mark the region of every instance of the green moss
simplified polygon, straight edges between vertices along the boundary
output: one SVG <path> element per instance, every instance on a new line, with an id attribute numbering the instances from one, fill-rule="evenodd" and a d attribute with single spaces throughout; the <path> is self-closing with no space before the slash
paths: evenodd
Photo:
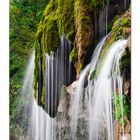
<path id="1" fill-rule="evenodd" d="M 58 32 L 57 21 L 54 16 L 56 15 L 52 14 L 47 21 L 45 28 L 45 33 L 44 37 L 45 35 L 45 41 L 44 39 L 45 43 L 45 52 L 50 54 L 51 51 L 57 51 L 55 50 L 59 47 L 60 43 L 59 33 Z"/>
<path id="2" fill-rule="evenodd" d="M 68 33 L 67 34 L 66 36 L 67 40 L 68 40 L 73 42 L 75 39 L 75 34 L 74 30 L 72 30 Z"/>
<path id="3" fill-rule="evenodd" d="M 64 34 L 65 34 L 68 40 L 72 42 L 74 42 L 75 37 L 75 33 L 74 18 L 74 0 L 58 0 L 58 5 L 57 12 L 58 20 L 59 32 L 60 36 Z"/>
<path id="4" fill-rule="evenodd" d="M 75 3 L 75 22 L 78 35 L 79 33 L 82 35 L 83 35 L 88 32 L 91 32 L 92 30 L 93 29 L 91 20 L 92 16 L 90 15 L 90 11 L 89 7 L 90 3 L 88 1 L 82 0 L 77 0 Z M 79 31 L 80 29 L 80 32 Z"/>
<path id="5" fill-rule="evenodd" d="M 120 64 L 120 68 L 121 74 L 122 76 L 126 69 L 127 70 L 129 67 L 130 69 L 130 64 L 131 60 L 130 62 L 131 57 L 130 59 L 130 54 L 129 50 L 125 49 L 125 51 L 123 53 L 122 58 Z"/>
<path id="6" fill-rule="evenodd" d="M 90 80 L 94 80 L 96 75 L 96 69 L 92 71 L 90 75 Z"/>
<path id="7" fill-rule="evenodd" d="M 131 21 L 130 12 L 130 8 L 122 17 L 116 20 L 112 28 L 112 35 L 115 41 L 116 40 L 121 39 L 125 39 L 129 37 L 127 36 L 130 36 Z"/>
<path id="8" fill-rule="evenodd" d="M 57 20 L 57 16 L 55 10 L 56 12 L 57 6 L 57 1 L 53 0 L 50 0 L 50 1 L 45 10 L 39 25 L 38 28 L 36 35 L 36 39 L 40 44 L 42 50 L 41 50 L 43 53 L 44 49 L 46 53 L 50 53 L 51 51 L 55 51 L 58 46 L 59 46 L 60 42 L 58 31 Z"/>
<path id="9" fill-rule="evenodd" d="M 125 95 L 122 96 L 122 99 L 119 95 L 115 95 L 117 96 L 113 98 L 114 100 L 113 99 L 114 107 L 115 107 L 114 110 L 114 116 L 115 120 L 116 120 L 121 124 L 122 124 L 122 120 L 121 109 L 121 102 L 123 105 L 123 112 L 124 118 L 125 116 L 130 117 L 131 110 L 130 107 L 130 102 L 127 96 Z"/>
<path id="10" fill-rule="evenodd" d="M 127 19 L 123 19 L 121 22 L 121 26 L 124 27 L 130 27 L 131 25 L 131 19 L 129 18 L 125 18 Z"/>
<path id="11" fill-rule="evenodd" d="M 78 63 L 77 70 L 77 74 L 80 75 L 80 73 L 83 67 L 83 64 L 82 63 Z"/>
<path id="12" fill-rule="evenodd" d="M 76 59 L 77 61 L 75 65 L 77 73 L 78 74 L 79 74 L 83 67 L 85 63 L 85 57 L 87 53 L 87 52 L 92 45 L 93 43 L 93 31 L 92 16 L 90 14 L 89 1 L 83 0 L 76 0 L 75 3 L 74 7 L 75 9 L 75 16 L 74 14 L 75 20 L 75 25 L 76 29 L 75 42 L 77 50 L 77 54 L 78 54 Z"/>
<path id="13" fill-rule="evenodd" d="M 76 60 L 77 56 L 77 50 L 75 46 L 74 46 L 70 54 L 70 60 L 71 62 Z"/>

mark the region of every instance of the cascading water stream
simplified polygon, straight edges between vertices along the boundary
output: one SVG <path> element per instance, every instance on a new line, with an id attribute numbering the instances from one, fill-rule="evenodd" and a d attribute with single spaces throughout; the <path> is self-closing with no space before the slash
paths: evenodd
<path id="1" fill-rule="evenodd" d="M 84 89 L 84 84 L 87 77 L 85 76 L 88 76 L 88 72 L 89 72 L 91 67 L 93 70 L 96 66 L 101 49 L 107 37 L 107 36 L 102 39 L 102 40 L 97 46 L 92 57 L 92 60 L 90 64 L 86 66 L 86 68 L 81 72 L 80 77 L 78 81 L 77 88 L 76 92 L 74 96 L 71 100 L 72 100 L 71 105 L 72 105 L 70 109 L 71 120 L 69 121 L 71 121 L 70 126 L 71 133 L 70 135 L 71 139 L 73 139 L 77 137 L 77 132 L 78 118 L 79 114 L 77 113 L 82 113 L 83 109 L 82 107 L 83 105 L 82 106 L 83 95 L 85 90 Z"/>
<path id="2" fill-rule="evenodd" d="M 91 99 L 92 97 L 91 108 L 92 106 L 91 113 L 92 118 L 91 122 L 92 126 L 90 132 L 90 139 L 99 140 L 103 138 L 103 135 L 105 135 L 105 138 L 109 140 L 113 140 L 114 139 L 113 120 L 113 116 L 112 111 L 113 113 L 112 106 L 112 93 L 113 91 L 112 86 L 112 82 L 111 71 L 113 67 L 112 66 L 115 55 L 116 54 L 118 50 L 123 49 L 126 44 L 127 41 L 116 41 L 111 47 L 104 61 L 104 63 L 97 78 L 94 82 L 94 85 L 92 94 Z M 119 84 L 121 85 L 118 85 L 121 91 L 120 90 L 120 94 L 122 94 L 122 83 Z"/>
<path id="3" fill-rule="evenodd" d="M 119 100 L 121 112 L 121 116 L 122 130 L 122 139 L 125 139 L 124 120 L 123 105 L 123 89 L 122 91 L 123 87 L 123 77 L 121 76 L 120 67 L 119 68 L 120 64 L 120 61 L 122 57 L 122 55 L 124 51 L 125 50 L 121 48 L 121 49 L 116 52 L 116 55 L 114 60 L 112 72 L 113 82 L 114 97 L 115 103 L 114 108 L 116 108 L 116 103 L 117 105 L 116 101 L 117 99 L 117 95 L 119 96 Z M 117 119 L 117 112 L 116 110 L 116 116 L 115 116 Z"/>
<path id="4" fill-rule="evenodd" d="M 72 99 L 71 108 L 71 126 L 71 138 L 69 138 L 73 140 L 76 138 L 80 138 L 79 135 L 83 135 L 82 136 L 83 139 L 96 140 L 103 140 L 101 139 L 113 140 L 117 137 L 114 136 L 114 121 L 113 114 L 112 99 L 113 91 L 117 89 L 112 89 L 112 79 L 111 72 L 113 68 L 113 64 L 115 56 L 117 59 L 115 62 L 117 61 L 117 72 L 119 68 L 119 64 L 118 60 L 120 57 L 122 53 L 118 53 L 118 52 L 122 52 L 127 41 L 118 41 L 113 44 L 110 48 L 107 54 L 104 59 L 98 76 L 93 80 L 90 79 L 90 73 L 97 69 L 99 64 L 100 64 L 100 60 L 98 59 L 101 51 L 101 47 L 102 47 L 104 43 L 103 39 L 100 44 L 97 47 L 92 58 L 92 60 L 90 64 L 83 70 L 78 81 L 77 88 L 75 95 Z M 123 111 L 122 90 L 122 81 L 120 77 L 120 72 L 119 74 L 118 72 L 117 79 L 115 75 L 116 81 L 114 81 L 114 84 L 118 84 L 119 94 L 121 105 L 121 109 L 122 125 L 123 129 L 124 129 Z M 85 89 L 84 84 L 86 80 L 88 74 L 89 74 L 88 79 L 88 84 L 86 88 Z M 84 123 L 85 121 L 85 125 L 83 128 L 79 129 L 79 128 L 83 126 L 81 122 L 80 123 L 81 118 Z M 85 97 L 87 93 L 88 97 L 88 101 Z M 81 129 L 88 129 L 86 132 Z M 86 103 L 87 105 L 86 109 L 85 107 L 84 109 L 85 104 Z M 124 130 L 123 130 L 122 131 L 122 132 L 124 136 Z M 84 118 L 82 118 L 82 115 L 84 115 Z"/>
<path id="5" fill-rule="evenodd" d="M 41 100 L 43 105 L 44 110 L 52 117 L 55 117 L 57 113 L 57 108 L 59 104 L 60 93 L 63 86 L 64 85 L 68 85 L 73 81 L 75 72 L 74 74 L 73 66 L 69 59 L 70 52 L 72 51 L 72 44 L 65 39 L 65 36 L 62 36 L 61 39 L 61 43 L 56 52 L 50 52 L 50 54 L 46 54 L 44 55 L 45 65 L 44 69 L 41 71 L 44 71 L 44 78 L 45 80 L 41 83 L 43 83 L 44 91 L 45 92 L 43 97 L 42 97 L 39 97 L 39 100 Z M 38 81 L 38 85 L 39 83 L 41 81 Z M 37 94 L 40 94 L 38 91 Z M 43 98 L 43 102 L 42 99 L 42 98 Z M 39 67 L 41 67 L 40 65 Z"/>
<path id="6" fill-rule="evenodd" d="M 58 98 L 58 86 L 60 86 L 62 92 L 62 87 L 65 80 L 69 82 L 71 81 L 71 76 L 64 77 L 57 75 L 59 72 L 53 69 L 62 66 L 66 67 L 72 65 L 67 61 L 60 62 L 60 56 L 64 51 L 66 54 L 66 50 L 58 50 L 56 54 L 52 53 L 50 55 L 46 54 L 45 57 L 45 88 L 47 94 L 45 96 L 45 110 L 42 107 L 38 106 L 33 96 L 33 92 L 34 62 L 34 52 L 32 55 L 27 71 L 24 81 L 23 91 L 22 93 L 27 96 L 30 103 L 27 110 L 23 110 L 28 113 L 30 117 L 30 124 L 28 129 L 29 135 L 29 139 L 38 140 L 62 140 L 65 136 L 70 140 L 80 139 L 97 140 L 104 140 L 102 139 L 112 140 L 117 139 L 117 132 L 114 118 L 113 114 L 115 106 L 112 100 L 112 96 L 116 97 L 119 93 L 119 98 L 121 110 L 122 135 L 121 139 L 125 138 L 124 123 L 123 104 L 122 79 L 119 66 L 121 57 L 125 46 L 127 41 L 116 41 L 110 48 L 107 52 L 105 56 L 102 61 L 99 57 L 103 48 L 104 43 L 108 36 L 105 36 L 97 46 L 93 54 L 91 62 L 86 67 L 81 73 L 81 74 L 77 82 L 75 94 L 71 96 L 71 100 L 69 108 L 69 117 L 62 113 L 57 114 L 55 118 L 52 118 L 44 111 L 56 106 Z M 66 69 L 60 69 L 58 70 L 63 71 L 64 76 L 67 73 Z M 67 128 L 67 131 L 62 132 L 65 127 Z M 94 75 L 91 79 L 91 76 L 94 72 Z M 67 72 L 71 74 L 71 70 Z M 65 56 L 64 60 L 68 59 Z M 99 65 L 102 67 L 99 69 Z M 69 121 L 66 120 L 69 118 Z"/>
<path id="7" fill-rule="evenodd" d="M 52 51 L 50 54 L 51 55 L 45 54 L 45 68 L 44 72 L 45 78 L 45 107 L 44 109 L 37 104 L 38 99 L 39 97 L 37 93 L 36 95 L 36 99 L 34 99 L 33 95 L 34 91 L 33 87 L 34 73 L 34 64 L 35 54 L 33 53 L 30 59 L 27 70 L 24 80 L 24 83 L 22 91 L 22 95 L 26 97 L 29 103 L 28 105 L 29 106 L 24 109 L 24 113 L 25 119 L 29 119 L 28 134 L 29 139 L 38 140 L 50 140 L 61 139 L 61 131 L 57 129 L 59 128 L 59 127 L 56 121 L 58 118 L 57 116 L 52 118 L 49 116 L 53 116 L 53 115 L 56 110 L 57 113 L 57 109 L 59 98 L 60 98 L 63 85 L 69 85 L 73 78 L 72 71 L 72 65 L 70 61 L 69 60 L 69 56 L 72 49 L 72 45 L 69 41 L 68 43 L 63 35 L 61 39 L 61 44 L 56 53 L 55 55 Z M 63 116 L 59 115 L 59 117 L 63 118 Z M 56 134 L 60 136 L 57 138 Z"/>
<path id="8" fill-rule="evenodd" d="M 33 96 L 34 91 L 33 87 L 34 71 L 34 60 L 35 56 L 34 53 L 33 53 L 30 59 L 26 74 L 26 75 L 24 79 L 24 83 L 22 91 L 22 95 L 26 97 L 29 103 L 28 107 L 24 109 L 24 115 L 26 118 L 23 119 L 27 119 L 27 117 L 28 117 L 29 121 L 28 132 L 28 139 L 39 140 L 55 140 L 56 138 L 55 134 L 56 130 L 56 120 L 55 118 L 51 118 L 43 109 L 42 107 L 38 106 L 36 101 Z M 48 55 L 47 59 L 52 61 L 53 57 L 54 56 L 50 57 Z M 27 115 L 26 113 L 28 113 L 28 116 Z M 50 64 L 49 66 L 51 66 Z M 38 98 L 37 96 L 36 98 Z"/>

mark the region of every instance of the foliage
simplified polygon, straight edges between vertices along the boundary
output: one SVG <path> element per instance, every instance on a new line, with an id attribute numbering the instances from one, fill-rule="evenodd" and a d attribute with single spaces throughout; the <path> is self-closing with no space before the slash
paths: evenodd
<path id="1" fill-rule="evenodd" d="M 124 52 L 123 53 L 122 58 L 120 64 L 120 68 L 121 74 L 122 76 L 125 71 L 126 69 L 127 71 L 130 67 L 130 61 L 131 63 L 130 58 L 131 60 L 130 55 L 130 51 L 126 48 Z"/>
<path id="2" fill-rule="evenodd" d="M 96 74 L 96 69 L 92 71 L 90 75 L 90 80 L 93 80 L 95 78 Z"/>
<path id="3" fill-rule="evenodd" d="M 122 97 L 122 99 L 120 95 L 116 95 L 116 99 L 115 96 L 113 101 L 114 105 L 114 108 L 115 106 L 114 111 L 114 116 L 117 121 L 121 124 L 122 123 L 122 119 L 121 106 L 121 102 L 123 107 L 123 112 L 124 118 L 125 116 L 130 117 L 130 102 L 127 96 L 123 94 Z"/>
<path id="4" fill-rule="evenodd" d="M 71 62 L 77 58 L 77 51 L 75 46 L 74 46 L 70 54 L 70 60 Z"/>
<path id="5" fill-rule="evenodd" d="M 123 39 L 127 39 L 130 35 L 131 29 L 130 31 L 131 25 L 131 19 L 130 8 L 122 17 L 115 21 L 115 22 L 112 28 L 112 35 L 114 40 Z"/>
<path id="6" fill-rule="evenodd" d="M 20 111 L 18 107 L 21 103 L 22 105 L 22 99 L 19 93 L 20 93 L 21 89 L 23 76 L 25 72 L 25 66 L 30 55 L 33 49 L 34 39 L 34 35 L 36 31 L 36 29 L 40 20 L 44 9 L 46 5 L 46 0 L 35 1 L 29 0 L 24 0 L 20 1 L 16 0 L 11 0 L 10 3 L 10 127 L 11 131 L 15 131 L 11 134 L 12 139 L 15 139 L 14 136 L 18 128 L 21 127 L 18 120 L 17 121 L 17 117 Z"/>

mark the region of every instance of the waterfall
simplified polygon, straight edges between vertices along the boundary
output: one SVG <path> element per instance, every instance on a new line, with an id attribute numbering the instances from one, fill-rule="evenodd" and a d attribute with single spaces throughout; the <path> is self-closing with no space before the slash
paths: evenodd
<path id="1" fill-rule="evenodd" d="M 97 140 L 105 140 L 103 139 L 111 140 L 118 139 L 117 125 L 114 116 L 113 112 L 115 111 L 117 97 L 119 96 L 120 107 L 121 113 L 121 125 L 122 123 L 121 139 L 125 139 L 124 115 L 123 112 L 123 92 L 122 88 L 123 84 L 123 79 L 120 74 L 120 70 L 119 66 L 124 48 L 128 40 L 120 40 L 113 43 L 107 51 L 105 56 L 101 60 L 100 56 L 106 40 L 109 35 L 108 35 L 102 39 L 94 51 L 91 62 L 85 67 L 81 73 L 79 78 L 76 82 L 76 89 L 73 94 L 69 95 L 66 91 L 66 87 L 71 83 L 71 64 L 68 57 L 71 50 L 71 48 L 65 48 L 65 46 L 70 45 L 68 42 L 65 42 L 63 36 L 61 39 L 61 46 L 56 53 L 46 54 L 45 55 L 45 109 L 39 106 L 33 96 L 34 61 L 35 54 L 33 53 L 30 60 L 24 80 L 24 85 L 22 91 L 23 96 L 26 96 L 30 102 L 23 112 L 25 116 L 29 118 L 28 133 L 28 139 L 35 140 L 63 140 L 67 139 L 72 140 L 78 139 Z M 51 117 L 54 112 L 52 111 L 57 111 L 56 116 Z"/>
<path id="2" fill-rule="evenodd" d="M 38 106 L 36 101 L 35 100 L 33 96 L 34 91 L 33 87 L 34 71 L 34 61 L 35 55 L 33 52 L 29 61 L 27 69 L 25 75 L 24 82 L 22 90 L 22 95 L 27 102 L 23 109 L 22 113 L 24 117 L 22 121 L 25 122 L 26 120 L 28 124 L 27 128 L 28 127 L 27 131 L 28 133 L 26 137 L 24 136 L 19 139 L 26 139 L 24 138 L 31 140 L 55 140 L 55 133 L 53 132 L 56 132 L 55 128 L 56 123 L 56 119 L 54 118 L 53 120 L 43 109 L 43 108 Z"/>
<path id="3" fill-rule="evenodd" d="M 38 98 L 39 98 L 38 93 L 35 100 L 33 95 L 34 91 L 33 87 L 34 73 L 34 63 L 35 55 L 34 53 L 32 54 L 29 62 L 28 65 L 27 71 L 25 75 L 23 87 L 22 91 L 22 95 L 26 97 L 29 103 L 27 107 L 25 108 L 24 109 L 23 113 L 25 117 L 24 119 L 28 119 L 28 139 L 39 140 L 52 140 L 61 139 L 62 137 L 62 133 L 64 133 L 60 130 L 60 124 L 64 124 L 63 120 L 66 119 L 65 115 L 62 113 L 56 116 L 53 115 L 57 112 L 57 107 L 59 103 L 60 97 L 61 99 L 61 94 L 63 91 L 63 87 L 69 85 L 72 81 L 74 78 L 73 68 L 72 64 L 69 59 L 69 56 L 72 49 L 72 44 L 66 40 L 64 36 L 62 36 L 61 39 L 61 43 L 56 53 L 51 52 L 50 55 L 46 54 L 45 55 L 45 67 L 44 71 L 45 85 L 45 108 L 43 108 L 37 104 Z M 59 121 L 60 118 L 63 119 Z"/>
<path id="4" fill-rule="evenodd" d="M 90 64 L 85 68 L 81 74 L 77 84 L 77 88 L 75 94 L 73 95 L 70 109 L 71 115 L 71 121 L 70 125 L 71 129 L 70 135 L 70 139 L 74 140 L 76 138 L 80 139 L 80 138 L 92 140 L 103 140 L 101 139 L 113 140 L 117 138 L 115 135 L 116 132 L 115 127 L 115 121 L 113 117 L 113 101 L 112 97 L 114 93 L 114 97 L 119 91 L 119 97 L 121 109 L 122 127 L 122 140 L 124 136 L 124 122 L 123 109 L 122 86 L 122 78 L 120 75 L 119 64 L 122 54 L 123 51 L 127 41 L 126 40 L 122 41 L 116 41 L 110 48 L 107 54 L 104 59 L 105 60 L 101 60 L 100 61 L 99 56 L 101 52 L 101 49 L 104 43 L 105 39 L 104 39 L 97 45 L 96 50 L 95 50 Z M 99 73 L 94 80 L 90 79 L 91 72 L 97 69 L 101 62 L 102 64 L 101 69 Z M 112 78 L 112 75 L 112 69 L 114 69 L 114 74 Z M 88 79 L 87 85 L 85 85 L 85 81 L 87 81 Z M 117 88 L 115 87 L 118 86 Z"/>
<path id="5" fill-rule="evenodd" d="M 94 82 L 94 87 L 88 87 L 93 89 L 91 97 L 91 111 L 90 115 L 92 116 L 90 124 L 92 124 L 92 126 L 90 128 L 90 139 L 94 139 L 97 140 L 102 139 L 103 135 L 105 135 L 105 138 L 109 140 L 114 140 L 113 119 L 112 111 L 113 113 L 112 104 L 112 91 L 113 93 L 112 84 L 112 79 L 111 74 L 112 66 L 115 55 L 116 54 L 118 50 L 123 49 L 126 44 L 126 41 L 117 41 L 112 45 L 110 50 L 109 50 L 108 54 L 105 59 L 102 67 L 97 79 Z M 121 91 L 120 92 L 121 96 L 120 97 L 121 99 L 122 93 L 122 82 L 119 82 L 120 85 L 118 85 Z"/>
<path id="6" fill-rule="evenodd" d="M 75 94 L 73 98 L 72 96 L 71 102 L 72 100 L 71 105 L 72 105 L 70 109 L 71 122 L 70 124 L 71 132 L 70 136 L 72 140 L 73 139 L 78 136 L 76 134 L 77 132 L 78 119 L 80 113 L 82 114 L 83 110 L 84 111 L 82 107 L 83 106 L 82 104 L 83 96 L 85 95 L 83 95 L 85 91 L 84 89 L 84 85 L 89 72 L 90 68 L 94 69 L 98 60 L 99 55 L 102 47 L 107 37 L 107 36 L 102 39 L 102 40 L 97 46 L 92 57 L 92 60 L 90 64 L 86 66 L 86 68 L 81 72 L 80 77 L 78 81 L 77 89 Z M 84 117 L 83 115 L 83 119 L 85 119 L 87 118 L 86 114 Z M 87 120 L 83 120 L 85 121 Z"/>
<path id="7" fill-rule="evenodd" d="M 33 87 L 34 71 L 34 62 L 35 56 L 34 51 L 31 55 L 31 56 L 28 63 L 24 79 L 23 80 L 23 85 L 21 95 L 21 99 L 23 100 L 23 104 L 21 104 L 21 108 L 24 108 L 20 111 L 21 117 L 22 115 L 21 121 L 23 124 L 24 125 L 28 125 L 25 127 L 30 128 L 30 124 L 32 119 L 31 116 L 33 110 L 32 106 L 33 108 L 33 104 L 32 104 L 34 99 L 33 98 Z M 21 139 L 22 139 L 26 137 L 26 139 L 31 139 L 31 134 L 29 130 L 27 136 L 21 136 L 20 140 Z"/>
<path id="8" fill-rule="evenodd" d="M 52 52 L 49 54 L 51 55 L 45 54 L 45 109 L 51 117 L 55 117 L 56 116 L 57 108 L 59 103 L 60 93 L 62 89 L 63 85 L 68 85 L 73 81 L 73 77 L 72 72 L 74 72 L 73 69 L 72 63 L 70 62 L 69 57 L 70 53 L 72 49 L 72 44 L 65 39 L 65 36 L 62 36 L 61 38 L 61 42 L 60 46 L 57 51 L 56 53 Z"/>
<path id="9" fill-rule="evenodd" d="M 112 73 L 113 81 L 113 89 L 115 104 L 114 102 L 114 107 L 115 109 L 117 102 L 116 104 L 117 97 L 117 93 L 119 96 L 119 100 L 121 112 L 121 116 L 122 130 L 122 138 L 124 138 L 125 137 L 124 122 L 123 106 L 123 77 L 121 75 L 120 68 L 119 68 L 121 57 L 122 59 L 122 55 L 124 50 L 125 49 L 121 48 L 116 52 L 116 54 L 114 58 Z M 117 119 L 117 112 L 116 110 L 116 116 L 115 116 Z"/>

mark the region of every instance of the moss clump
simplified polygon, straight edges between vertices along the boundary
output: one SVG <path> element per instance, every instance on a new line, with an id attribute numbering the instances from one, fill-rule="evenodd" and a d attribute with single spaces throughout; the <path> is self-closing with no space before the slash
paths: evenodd
<path id="1" fill-rule="evenodd" d="M 76 61 L 77 55 L 77 51 L 76 46 L 74 46 L 70 54 L 70 59 L 71 63 L 72 61 Z"/>
<path id="2" fill-rule="evenodd" d="M 130 55 L 130 51 L 126 48 L 124 52 L 123 53 L 122 58 L 120 64 L 120 71 L 122 76 L 125 71 L 126 70 L 130 69 L 130 64 L 131 60 L 130 62 L 131 56 Z"/>
<path id="3" fill-rule="evenodd" d="M 94 80 L 96 75 L 96 69 L 92 71 L 90 75 L 90 80 Z"/>
<path id="4" fill-rule="evenodd" d="M 67 39 L 72 42 L 74 42 L 75 38 L 75 33 L 74 18 L 74 0 L 58 0 L 58 4 L 57 13 L 58 18 L 59 32 L 60 36 L 64 34 L 65 34 Z"/>
<path id="5" fill-rule="evenodd" d="M 87 51 L 92 45 L 93 43 L 93 29 L 92 18 L 90 14 L 89 3 L 89 1 L 81 0 L 76 0 L 75 5 L 75 19 L 76 35 L 75 40 L 77 51 L 77 59 L 76 59 L 77 61 L 75 65 L 76 67 L 76 71 L 79 73 L 82 69 L 85 62 L 85 59 Z"/>
<path id="6" fill-rule="evenodd" d="M 68 33 L 67 34 L 66 36 L 67 40 L 74 42 L 75 37 L 75 33 L 74 30 L 72 30 Z"/>
<path id="7" fill-rule="evenodd" d="M 130 8 L 122 17 L 115 21 L 115 22 L 112 28 L 112 35 L 114 40 L 123 39 L 129 38 L 127 37 L 130 36 L 131 30 L 131 19 Z"/>
<path id="8" fill-rule="evenodd" d="M 53 51 L 53 52 L 57 49 L 60 44 L 60 40 L 58 31 L 57 22 L 57 20 L 53 17 L 56 15 L 52 14 L 47 21 L 45 28 L 45 32 L 44 37 L 45 41 L 44 39 L 45 43 L 44 41 L 45 45 L 45 52 L 50 54 L 51 51 Z"/>
<path id="9" fill-rule="evenodd" d="M 55 51 L 59 45 L 60 44 L 60 40 L 58 31 L 57 20 L 58 20 L 57 18 L 56 11 L 55 11 L 57 8 L 57 1 L 51 0 L 47 6 L 45 10 L 41 21 L 38 27 L 38 31 L 37 32 L 36 37 L 40 44 L 42 51 L 41 49 L 42 53 L 45 49 L 45 53 L 51 54 L 50 53 L 51 51 Z"/>
<path id="10" fill-rule="evenodd" d="M 121 99 L 120 95 L 115 95 L 117 96 L 113 98 L 114 100 L 113 99 L 114 107 L 115 107 L 114 110 L 114 117 L 116 121 L 117 119 L 118 123 L 120 123 L 121 126 L 122 122 L 122 118 L 121 107 L 121 103 L 123 107 L 123 113 L 124 119 L 126 117 L 130 118 L 131 109 L 130 108 L 130 101 L 126 95 L 123 95 Z"/>
<path id="11" fill-rule="evenodd" d="M 125 18 L 127 19 L 123 19 L 121 22 L 121 26 L 124 27 L 130 27 L 131 25 L 131 19 L 129 18 Z"/>

